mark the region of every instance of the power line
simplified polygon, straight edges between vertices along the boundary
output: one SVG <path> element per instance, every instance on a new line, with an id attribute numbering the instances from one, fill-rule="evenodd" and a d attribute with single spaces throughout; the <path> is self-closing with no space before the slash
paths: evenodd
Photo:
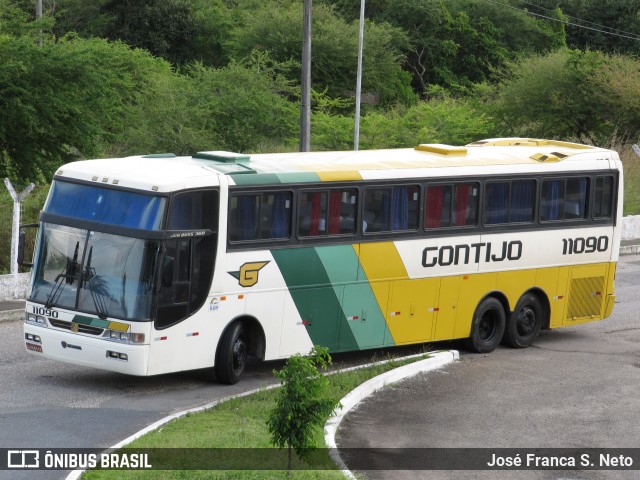
<path id="1" fill-rule="evenodd" d="M 623 34 L 639 37 L 640 38 L 637 34 L 623 30 L 611 27 L 586 20 L 573 16 L 569 15 L 564 12 L 561 13 L 567 17 L 573 19 L 577 21 L 581 22 L 606 29 Z M 538 8 L 551 12 L 555 11 L 554 10 L 543 6 L 520 0 L 520 3 L 530 6 Z"/>
<path id="2" fill-rule="evenodd" d="M 485 0 L 485 1 L 521 12 L 525 14 L 531 15 L 537 17 L 561 23 L 570 26 L 572 26 L 602 33 L 606 35 L 610 35 L 633 40 L 640 40 L 640 36 L 636 35 L 631 36 L 629 35 L 624 35 L 607 31 L 570 22 L 569 21 L 543 15 L 525 10 L 506 4 L 499 2 L 495 0 Z"/>

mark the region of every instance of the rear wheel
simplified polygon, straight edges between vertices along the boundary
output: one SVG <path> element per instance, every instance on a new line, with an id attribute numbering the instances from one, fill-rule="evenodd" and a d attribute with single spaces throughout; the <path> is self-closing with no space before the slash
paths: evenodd
<path id="1" fill-rule="evenodd" d="M 218 381 L 227 384 L 234 384 L 238 382 L 245 368 L 248 356 L 247 349 L 248 351 L 246 336 L 242 323 L 235 323 L 225 331 L 220 341 L 216 355 L 214 370 Z"/>
<path id="2" fill-rule="evenodd" d="M 499 344 L 502 339 L 504 333 L 506 320 L 504 309 L 500 301 L 494 298 L 490 297 L 484 299 L 477 307 L 473 318 L 470 337 L 466 341 L 467 347 L 471 350 L 478 353 L 488 353 L 494 350 Z"/>
<path id="3" fill-rule="evenodd" d="M 543 320 L 543 309 L 538 298 L 534 294 L 527 293 L 520 298 L 508 321 L 504 336 L 504 343 L 514 348 L 524 348 L 529 346 L 534 342 L 538 335 L 542 326 Z"/>

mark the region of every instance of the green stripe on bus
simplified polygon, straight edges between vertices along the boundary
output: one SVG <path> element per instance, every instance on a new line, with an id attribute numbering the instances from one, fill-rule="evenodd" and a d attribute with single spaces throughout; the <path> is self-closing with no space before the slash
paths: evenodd
<path id="1" fill-rule="evenodd" d="M 91 322 L 92 327 L 93 326 L 94 326 L 106 329 L 110 327 L 109 326 L 111 322 L 97 318 Z"/>
<path id="2" fill-rule="evenodd" d="M 279 178 L 277 174 L 270 173 L 272 174 L 230 174 L 236 185 L 269 185 L 273 184 L 277 185 L 281 183 Z"/>
<path id="3" fill-rule="evenodd" d="M 75 315 L 72 321 L 74 323 L 103 328 L 108 328 L 110 322 L 108 321 L 93 317 L 88 317 L 80 315 Z"/>
<path id="4" fill-rule="evenodd" d="M 308 323 L 306 327 L 312 342 L 316 345 L 326 346 L 330 351 L 351 350 L 358 349 L 358 345 L 345 318 L 340 304 L 340 300 L 331 284 L 329 276 L 315 248 L 308 248 L 273 250 L 272 254 L 288 287 L 301 318 Z"/>
<path id="5" fill-rule="evenodd" d="M 74 323 L 76 323 L 86 325 L 91 325 L 92 321 L 93 321 L 94 317 L 88 317 L 80 315 L 75 315 L 72 321 Z"/>
<path id="6" fill-rule="evenodd" d="M 362 349 L 394 345 L 392 337 L 387 327 L 385 319 L 354 249 L 350 244 L 341 246 L 317 247 L 316 250 L 333 285 L 334 291 L 340 300 L 343 317 L 357 343 L 359 349 Z M 344 347 L 341 339 L 339 343 L 340 350 Z"/>
<path id="7" fill-rule="evenodd" d="M 288 173 L 278 173 L 276 174 L 281 183 L 317 183 L 321 181 L 321 180 L 317 173 L 313 172 L 294 172 Z"/>

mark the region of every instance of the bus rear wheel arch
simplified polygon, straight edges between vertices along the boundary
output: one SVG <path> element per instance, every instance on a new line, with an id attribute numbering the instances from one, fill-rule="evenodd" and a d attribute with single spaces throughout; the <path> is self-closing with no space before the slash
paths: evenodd
<path id="1" fill-rule="evenodd" d="M 240 319 L 234 321 L 226 328 L 221 337 L 218 345 L 216 351 L 214 370 L 216 378 L 220 383 L 229 384 L 234 384 L 239 381 L 246 367 L 249 357 L 264 358 L 265 344 L 264 334 L 259 324 L 255 319 L 249 317 Z"/>
<path id="2" fill-rule="evenodd" d="M 509 346 L 515 348 L 525 348 L 533 344 L 541 329 L 545 327 L 548 321 L 548 317 L 546 305 L 535 292 L 527 292 L 520 297 L 507 322 L 504 335 L 504 343 Z"/>
<path id="3" fill-rule="evenodd" d="M 506 318 L 505 309 L 502 302 L 494 297 L 490 296 L 483 299 L 477 306 L 473 316 L 470 335 L 466 342 L 466 348 L 477 353 L 487 353 L 491 352 L 500 344 L 505 330 L 506 322 Z"/>

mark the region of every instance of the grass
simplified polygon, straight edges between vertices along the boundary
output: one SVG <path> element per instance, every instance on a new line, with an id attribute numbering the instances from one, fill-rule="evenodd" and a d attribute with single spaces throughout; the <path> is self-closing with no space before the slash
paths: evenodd
<path id="1" fill-rule="evenodd" d="M 623 165 L 624 179 L 624 215 L 636 215 L 640 214 L 640 157 L 635 153 L 630 145 L 626 145 L 615 148 L 619 153 Z"/>
<path id="2" fill-rule="evenodd" d="M 267 414 L 273 407 L 277 393 L 277 389 L 261 391 L 250 396 L 228 400 L 204 412 L 188 415 L 172 422 L 155 431 L 144 436 L 125 447 L 135 449 L 160 448 L 222 448 L 233 449 L 272 448 L 266 425 Z M 243 470 L 153 470 L 146 471 L 122 470 L 87 471 L 82 477 L 84 480 L 139 479 L 159 479 L 166 480 L 189 479 L 281 479 L 290 478 L 304 480 L 309 479 L 345 479 L 339 470 L 294 470 L 289 478 L 286 471 L 274 470 L 247 471 Z M 360 384 L 380 374 L 403 365 L 428 357 L 425 355 L 408 359 L 396 359 L 389 357 L 387 363 L 381 363 L 368 367 L 328 376 L 332 397 L 341 398 Z M 315 445 L 321 448 L 325 447 L 322 429 L 317 429 L 315 437 Z M 246 450 L 245 455 L 250 455 L 252 450 Z M 374 357 L 373 362 L 382 360 Z M 236 455 L 243 452 L 231 451 Z M 329 461 L 328 456 L 323 459 Z"/>

